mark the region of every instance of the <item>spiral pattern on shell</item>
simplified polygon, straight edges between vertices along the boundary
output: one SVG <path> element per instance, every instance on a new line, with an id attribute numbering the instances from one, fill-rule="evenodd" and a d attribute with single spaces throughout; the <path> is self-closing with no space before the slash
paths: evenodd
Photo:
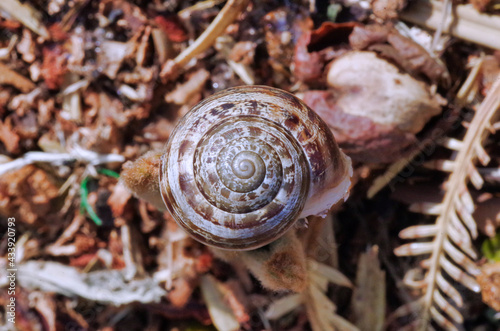
<path id="1" fill-rule="evenodd" d="M 293 95 L 281 90 L 259 86 L 248 86 L 229 89 L 211 96 L 196 106 L 181 120 L 168 141 L 160 172 L 160 187 L 163 199 L 168 209 L 179 224 L 198 240 L 213 246 L 230 249 L 252 249 L 265 245 L 280 236 L 297 220 L 310 196 L 314 176 L 325 179 L 325 170 L 330 164 L 331 154 L 338 150 L 330 131 L 318 116 Z M 320 151 L 326 147 L 327 152 Z"/>

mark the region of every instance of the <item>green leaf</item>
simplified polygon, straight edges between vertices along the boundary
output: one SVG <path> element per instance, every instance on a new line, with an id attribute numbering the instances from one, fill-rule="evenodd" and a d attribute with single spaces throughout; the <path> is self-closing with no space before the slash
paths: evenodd
<path id="1" fill-rule="evenodd" d="M 116 172 L 109 169 L 103 168 L 102 168 L 98 170 L 98 173 L 106 175 L 110 177 L 117 178 L 119 178 L 119 174 Z"/>
<path id="2" fill-rule="evenodd" d="M 489 260 L 495 262 L 500 262 L 500 230 L 496 235 L 495 237 L 485 240 L 482 245 L 481 249 L 483 253 L 484 256 Z"/>

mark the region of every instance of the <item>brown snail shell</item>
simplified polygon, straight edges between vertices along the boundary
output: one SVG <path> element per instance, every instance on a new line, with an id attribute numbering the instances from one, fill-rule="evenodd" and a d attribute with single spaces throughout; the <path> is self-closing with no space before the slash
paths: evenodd
<path id="1" fill-rule="evenodd" d="M 160 180 L 161 195 L 168 209 L 179 225 L 196 239 L 206 244 L 220 248 L 245 250 L 258 248 L 280 237 L 297 219 L 313 215 L 325 215 L 334 203 L 347 196 L 352 172 L 349 158 L 340 151 L 330 130 L 322 120 L 300 100 L 286 91 L 262 86 L 244 86 L 228 89 L 215 94 L 196 105 L 180 122 L 170 137 L 161 163 Z"/>

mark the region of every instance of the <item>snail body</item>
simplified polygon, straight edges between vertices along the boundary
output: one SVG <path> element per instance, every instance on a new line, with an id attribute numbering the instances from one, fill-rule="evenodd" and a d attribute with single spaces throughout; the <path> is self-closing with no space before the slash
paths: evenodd
<path id="1" fill-rule="evenodd" d="M 201 102 L 185 115 L 171 134 L 161 161 L 159 183 L 162 199 L 177 223 L 196 239 L 206 244 L 224 249 L 245 250 L 258 248 L 278 238 L 290 228 L 297 219 L 313 215 L 324 216 L 336 201 L 347 197 L 352 171 L 349 158 L 340 151 L 330 130 L 322 120 L 300 100 L 288 92 L 264 86 L 245 86 L 225 90 L 215 94 Z"/>

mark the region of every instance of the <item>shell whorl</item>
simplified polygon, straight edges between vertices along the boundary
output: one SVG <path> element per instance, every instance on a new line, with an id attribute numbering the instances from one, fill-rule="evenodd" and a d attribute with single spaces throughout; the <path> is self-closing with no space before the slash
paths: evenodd
<path id="1" fill-rule="evenodd" d="M 336 156 L 345 157 L 338 149 L 330 131 L 317 115 L 291 94 L 277 89 L 259 86 L 247 86 L 225 90 L 206 99 L 191 110 L 179 123 L 168 141 L 160 172 L 160 188 L 164 202 L 176 221 L 195 238 L 209 245 L 229 249 L 253 249 L 269 243 L 285 232 L 298 218 L 305 209 L 308 198 L 319 193 L 318 188 L 329 186 L 324 183 L 313 185 L 314 180 L 337 178 L 339 174 L 332 176 L 327 174 L 344 163 L 331 159 Z M 336 180 L 336 186 L 341 182 Z"/>

